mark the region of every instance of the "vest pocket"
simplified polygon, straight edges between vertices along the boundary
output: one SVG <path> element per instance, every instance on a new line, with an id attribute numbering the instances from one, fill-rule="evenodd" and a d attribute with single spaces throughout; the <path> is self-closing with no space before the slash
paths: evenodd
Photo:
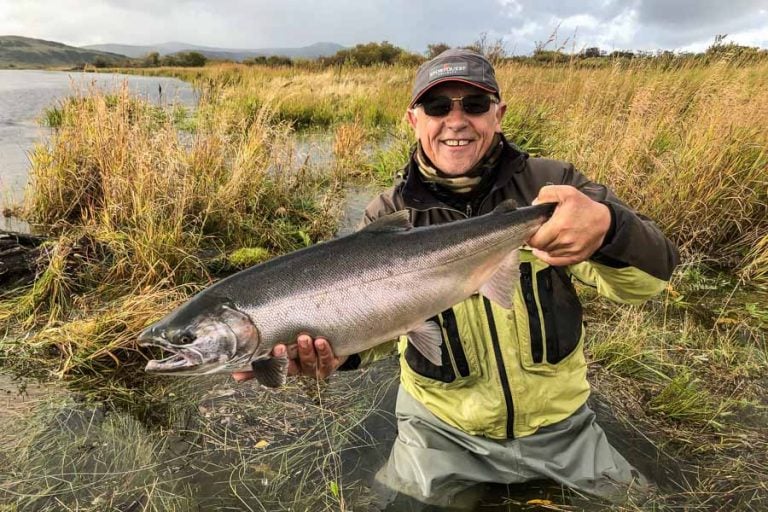
<path id="1" fill-rule="evenodd" d="M 536 272 L 531 262 L 524 262 L 520 264 L 521 278 L 521 293 L 527 315 L 528 334 L 520 340 L 528 338 L 531 347 L 520 347 L 525 351 L 530 351 L 528 356 L 524 355 L 523 359 L 524 365 L 531 369 L 543 371 L 550 365 L 555 365 L 565 359 L 575 351 L 579 344 L 582 334 L 582 308 L 575 290 L 564 268 L 547 266 Z M 526 359 L 532 364 L 525 365 Z"/>
<path id="2" fill-rule="evenodd" d="M 556 364 L 568 357 L 578 346 L 582 336 L 583 318 L 582 307 L 569 276 L 562 267 L 547 267 L 537 273 L 539 288 L 539 296 L 541 300 L 547 340 L 547 363 Z"/>
<path id="3" fill-rule="evenodd" d="M 430 319 L 441 327 L 442 333 L 441 356 L 442 366 L 435 365 L 423 356 L 409 341 L 406 347 L 404 355 L 406 361 L 411 369 L 420 376 L 441 382 L 448 383 L 454 382 L 458 376 L 467 378 L 470 374 L 470 368 L 462 344 L 455 315 L 452 309 L 449 309 Z"/>

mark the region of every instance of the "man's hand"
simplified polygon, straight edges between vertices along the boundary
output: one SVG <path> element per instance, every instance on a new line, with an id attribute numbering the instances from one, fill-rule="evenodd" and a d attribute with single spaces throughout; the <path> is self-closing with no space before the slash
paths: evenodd
<path id="1" fill-rule="evenodd" d="M 288 376 L 300 375 L 309 376 L 319 379 L 325 379 L 347 360 L 347 356 L 335 357 L 331 346 L 325 338 L 312 339 L 308 334 L 302 334 L 297 337 L 297 343 L 286 346 L 281 344 L 275 346 L 272 352 L 273 356 L 280 356 L 286 354 L 289 359 L 288 370 Z M 247 371 L 245 372 L 236 372 L 232 374 L 234 379 L 239 382 L 253 378 L 253 372 Z"/>
<path id="2" fill-rule="evenodd" d="M 543 186 L 533 203 L 555 202 L 559 203 L 552 216 L 527 242 L 533 249 L 533 255 L 553 266 L 563 266 L 578 263 L 587 259 L 599 249 L 611 224 L 611 213 L 607 206 L 591 199 L 572 186 L 560 185 Z"/>

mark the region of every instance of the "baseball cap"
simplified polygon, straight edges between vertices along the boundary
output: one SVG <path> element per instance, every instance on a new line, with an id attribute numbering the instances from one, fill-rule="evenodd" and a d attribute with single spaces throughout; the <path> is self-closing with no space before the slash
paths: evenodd
<path id="1" fill-rule="evenodd" d="M 430 60 L 422 64 L 417 71 L 413 86 L 410 108 L 414 106 L 423 94 L 436 85 L 447 82 L 462 82 L 493 93 L 500 99 L 499 88 L 492 65 L 483 55 L 472 50 L 460 48 L 446 50 Z"/>

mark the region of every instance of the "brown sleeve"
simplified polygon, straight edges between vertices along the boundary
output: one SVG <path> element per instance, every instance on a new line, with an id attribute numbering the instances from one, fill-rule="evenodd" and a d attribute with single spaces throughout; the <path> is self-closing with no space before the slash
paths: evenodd
<path id="1" fill-rule="evenodd" d="M 673 270 L 679 263 L 679 254 L 677 248 L 651 219 L 635 211 L 618 198 L 608 187 L 591 181 L 579 172 L 570 164 L 564 174 L 564 184 L 573 186 L 592 199 L 607 205 L 611 211 L 612 221 L 612 235 L 590 259 L 615 268 L 623 265 L 635 267 L 659 279 L 669 280 Z"/>

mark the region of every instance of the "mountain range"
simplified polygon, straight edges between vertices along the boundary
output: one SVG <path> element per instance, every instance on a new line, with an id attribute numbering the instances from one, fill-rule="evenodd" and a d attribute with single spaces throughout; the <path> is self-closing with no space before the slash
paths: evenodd
<path id="1" fill-rule="evenodd" d="M 35 69 L 46 68 L 75 67 L 87 63 L 91 63 L 100 58 L 110 62 L 126 61 L 126 56 L 113 53 L 79 48 L 56 42 L 17 36 L 0 36 L 0 69 L 15 68 Z"/>
<path id="2" fill-rule="evenodd" d="M 165 43 L 141 46 L 114 44 L 100 44 L 83 46 L 82 49 L 101 51 L 121 54 L 133 58 L 141 58 L 152 52 L 158 52 L 160 56 L 186 51 L 196 51 L 211 59 L 227 59 L 237 61 L 260 56 L 283 56 L 291 58 L 314 58 L 333 55 L 344 47 L 336 43 L 322 42 L 303 47 L 285 48 L 236 49 L 199 46 L 181 42 L 167 42 Z"/>
<path id="3" fill-rule="evenodd" d="M 98 59 L 113 65 L 120 65 L 130 58 L 141 58 L 152 52 L 157 52 L 162 56 L 185 51 L 195 51 L 201 53 L 210 59 L 217 59 L 239 61 L 253 57 L 273 55 L 309 59 L 332 55 L 345 47 L 334 43 L 317 43 L 309 46 L 292 48 L 235 49 L 200 46 L 181 42 L 170 42 L 143 46 L 112 44 L 89 45 L 81 47 L 70 46 L 57 42 L 12 35 L 0 37 L 0 69 L 61 68 L 76 67 L 91 63 Z"/>

